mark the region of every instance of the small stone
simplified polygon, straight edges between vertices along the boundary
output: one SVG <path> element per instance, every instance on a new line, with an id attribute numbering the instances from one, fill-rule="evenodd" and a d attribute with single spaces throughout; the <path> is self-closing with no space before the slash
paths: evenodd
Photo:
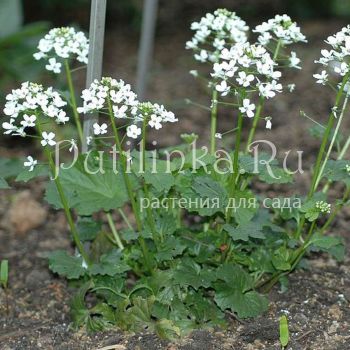
<path id="1" fill-rule="evenodd" d="M 36 289 L 46 281 L 48 281 L 50 278 L 48 271 L 44 270 L 32 270 L 27 276 L 25 280 L 26 286 L 29 290 L 34 290 Z"/>
<path id="2" fill-rule="evenodd" d="M 45 222 L 47 215 L 47 209 L 43 207 L 40 203 L 33 199 L 30 191 L 23 191 L 16 196 L 7 213 L 8 222 L 17 234 L 24 234 L 31 230 L 36 228 L 40 226 Z"/>
<path id="3" fill-rule="evenodd" d="M 343 315 L 343 314 L 339 306 L 337 305 L 333 305 L 329 308 L 328 313 L 329 317 L 337 321 L 341 319 Z"/>

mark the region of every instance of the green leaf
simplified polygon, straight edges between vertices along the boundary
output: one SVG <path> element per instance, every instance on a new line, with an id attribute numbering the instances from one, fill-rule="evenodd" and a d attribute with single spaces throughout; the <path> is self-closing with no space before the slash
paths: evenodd
<path id="1" fill-rule="evenodd" d="M 260 180 L 269 184 L 273 184 L 290 183 L 293 179 L 291 175 L 282 168 L 278 167 L 278 161 L 275 159 L 270 162 L 271 155 L 264 153 L 260 153 L 258 159 L 249 155 L 244 155 L 240 156 L 239 161 L 241 170 L 251 175 L 257 175 Z"/>
<path id="2" fill-rule="evenodd" d="M 310 241 L 310 243 L 317 247 L 324 249 L 329 249 L 334 246 L 341 244 L 342 242 L 340 238 L 332 236 L 325 236 L 319 233 L 316 233 L 312 238 Z"/>
<path id="3" fill-rule="evenodd" d="M 225 224 L 223 227 L 224 230 L 229 233 L 230 237 L 235 241 L 240 240 L 247 241 L 251 238 L 264 239 L 265 237 L 264 233 L 262 231 L 263 227 L 260 225 L 256 223 L 252 222 L 246 222 L 248 223 L 241 224 L 236 227 L 231 226 L 233 225 Z"/>
<path id="4" fill-rule="evenodd" d="M 69 279 L 77 279 L 82 276 L 86 274 L 87 270 L 83 266 L 83 261 L 82 257 L 72 256 L 68 255 L 64 250 L 58 250 L 48 254 L 49 262 L 49 267 L 53 272 L 58 274 Z"/>
<path id="5" fill-rule="evenodd" d="M 7 182 L 4 178 L 0 177 L 0 189 L 9 189 L 10 187 Z"/>
<path id="6" fill-rule="evenodd" d="M 255 317 L 268 309 L 268 303 L 267 299 L 256 292 L 251 290 L 253 287 L 253 281 L 249 274 L 240 267 L 232 263 L 228 263 L 221 266 L 217 269 L 217 278 L 222 281 L 215 283 L 215 301 L 222 310 L 231 309 L 232 311 L 237 313 L 238 317 L 243 318 Z"/>
<path id="7" fill-rule="evenodd" d="M 161 319 L 155 323 L 155 331 L 160 338 L 169 340 L 174 341 L 178 340 L 181 335 L 181 329 L 171 320 L 165 319 Z"/>
<path id="8" fill-rule="evenodd" d="M 346 160 L 328 160 L 325 167 L 323 174 L 323 177 L 331 181 L 339 182 L 338 181 L 345 183 L 347 187 L 350 187 L 350 175 L 347 171 L 345 166 L 350 165 L 350 162 Z"/>
<path id="9" fill-rule="evenodd" d="M 41 165 L 36 165 L 38 166 L 34 167 L 33 171 L 28 171 L 30 170 L 26 169 L 20 173 L 18 175 L 15 180 L 17 182 L 24 182 L 26 183 L 31 180 L 38 177 L 45 177 L 49 176 L 49 172 L 47 166 Z"/>
<path id="10" fill-rule="evenodd" d="M 249 191 L 236 191 L 234 197 L 234 203 L 238 207 L 234 208 L 234 215 L 235 221 L 239 224 L 244 224 L 251 221 L 252 219 L 255 215 L 258 209 L 258 205 L 255 196 Z M 254 205 L 253 205 L 249 203 L 254 203 Z M 244 205 L 241 204 L 243 203 Z"/>
<path id="11" fill-rule="evenodd" d="M 317 220 L 320 215 L 320 211 L 315 206 L 317 201 L 325 201 L 326 199 L 326 194 L 318 192 L 314 194 L 312 198 L 309 199 L 301 206 L 300 211 L 304 213 L 305 213 L 306 220 L 307 219 L 311 222 Z"/>
<path id="12" fill-rule="evenodd" d="M 204 204 L 204 200 L 208 200 L 208 207 L 201 207 L 199 211 L 200 215 L 203 210 L 207 215 L 212 215 L 218 212 L 224 212 L 227 204 L 227 195 L 225 190 L 221 184 L 208 177 L 199 176 L 195 178 L 192 186 L 192 190 L 197 194 L 202 201 L 202 204 Z M 213 205 L 217 201 L 218 205 Z"/>
<path id="13" fill-rule="evenodd" d="M 159 192 L 168 192 L 173 185 L 174 187 L 175 181 L 175 180 L 174 176 L 170 173 L 163 173 L 161 172 L 153 173 L 150 171 L 146 171 L 144 175 L 144 178 L 146 183 L 151 185 Z"/>
<path id="14" fill-rule="evenodd" d="M 126 263 L 126 262 L 122 260 L 123 255 L 121 251 L 115 249 L 110 252 L 101 256 L 99 264 L 94 264 L 90 267 L 90 271 L 92 275 L 103 275 L 114 276 L 118 274 L 121 274 L 131 269 Z"/>
<path id="15" fill-rule="evenodd" d="M 17 176 L 17 175 L 23 171 L 23 164 L 24 160 L 23 159 L 15 158 L 0 158 L 0 177 L 6 179 L 12 178 Z"/>
<path id="16" fill-rule="evenodd" d="M 145 299 L 141 297 L 137 297 L 132 300 L 133 304 L 134 305 L 127 310 L 128 317 L 132 323 L 131 329 L 138 330 L 143 329 L 147 326 L 153 328 L 152 311 L 153 306 L 155 301 L 155 296 L 151 296 Z"/>
<path id="17" fill-rule="evenodd" d="M 345 247 L 341 238 L 332 236 L 325 236 L 319 233 L 316 233 L 312 238 L 309 243 L 313 246 L 317 248 L 322 251 L 327 252 L 333 256 L 337 261 L 343 261 L 345 253 Z"/>
<path id="18" fill-rule="evenodd" d="M 2 260 L 0 266 L 0 283 L 6 290 L 8 283 L 8 272 L 9 274 L 8 260 Z"/>
<path id="19" fill-rule="evenodd" d="M 100 210 L 108 211 L 117 208 L 121 207 L 127 202 L 128 197 L 123 178 L 122 173 L 115 174 L 112 167 L 109 166 L 108 160 L 106 160 L 105 173 L 103 174 L 99 173 L 94 175 L 87 173 L 84 169 L 84 162 L 82 158 L 70 169 L 60 171 L 59 178 L 61 182 L 68 200 L 70 208 L 75 208 L 79 215 L 88 216 Z M 57 208 L 63 208 L 54 183 L 50 182 L 46 192 L 46 199 L 49 203 Z M 94 169 L 93 165 L 89 165 L 91 173 Z"/>
<path id="20" fill-rule="evenodd" d="M 239 266 L 232 263 L 226 263 L 221 266 L 217 269 L 216 274 L 217 278 L 222 280 L 226 282 L 227 284 L 234 285 L 235 288 L 241 292 L 245 292 L 253 288 L 253 280 L 249 274 Z"/>
<path id="21" fill-rule="evenodd" d="M 156 260 L 159 262 L 170 260 L 179 255 L 183 253 L 183 252 L 186 248 L 186 245 L 182 243 L 179 239 L 172 236 L 169 236 L 165 241 L 161 243 L 158 249 L 158 251 L 155 255 Z"/>
<path id="22" fill-rule="evenodd" d="M 230 309 L 237 314 L 239 318 L 248 318 L 255 317 L 266 311 L 268 308 L 268 300 L 263 296 L 254 291 L 243 293 L 238 290 L 232 286 L 225 283 L 219 282 L 216 286 L 215 300 L 218 306 L 223 310 Z"/>
<path id="23" fill-rule="evenodd" d="M 123 275 L 115 276 L 100 275 L 93 276 L 94 287 L 99 289 L 95 292 L 99 298 L 103 298 L 109 305 L 118 308 L 121 302 L 122 302 L 126 299 L 123 296 L 123 291 L 125 284 L 125 278 Z"/>
<path id="24" fill-rule="evenodd" d="M 102 226 L 101 222 L 97 221 L 90 217 L 80 217 L 77 224 L 77 227 L 80 240 L 84 242 L 94 240 L 97 236 L 97 235 L 101 230 Z"/>
<path id="25" fill-rule="evenodd" d="M 291 251 L 285 247 L 281 247 L 278 249 L 274 251 L 272 258 L 272 262 L 274 266 L 277 270 L 283 271 L 287 271 L 291 269 L 290 259 L 291 257 Z"/>
<path id="26" fill-rule="evenodd" d="M 199 292 L 192 292 L 187 295 L 185 301 L 186 305 L 190 307 L 190 312 L 195 318 L 198 324 L 205 323 L 209 322 L 216 325 L 224 323 L 224 314 L 215 304 L 212 300 L 204 296 Z"/>
<path id="27" fill-rule="evenodd" d="M 85 297 L 88 291 L 94 286 L 92 281 L 89 281 L 83 285 L 73 297 L 70 303 L 70 310 L 71 316 L 73 323 L 74 328 L 78 328 L 83 325 L 86 324 L 89 317 L 89 311 L 86 306 L 85 303 Z"/>
<path id="28" fill-rule="evenodd" d="M 186 260 L 181 261 L 174 272 L 174 282 L 182 286 L 190 286 L 197 290 L 200 286 L 208 288 L 215 279 L 215 272 L 209 268 L 205 268 L 201 269 L 200 265 L 196 264 L 193 260 L 189 259 L 184 259 Z"/>
<path id="29" fill-rule="evenodd" d="M 289 336 L 288 321 L 286 316 L 284 314 L 280 319 L 279 330 L 280 328 L 280 342 L 282 347 L 284 348 L 288 345 L 289 341 Z"/>

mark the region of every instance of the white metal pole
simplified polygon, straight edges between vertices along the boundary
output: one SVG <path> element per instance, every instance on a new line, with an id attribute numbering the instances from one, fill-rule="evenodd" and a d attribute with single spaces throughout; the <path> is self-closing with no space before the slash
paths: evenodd
<path id="1" fill-rule="evenodd" d="M 106 10 L 107 0 L 92 0 L 91 5 L 89 36 L 90 43 L 89 50 L 86 84 L 87 89 L 90 86 L 94 79 L 101 79 L 102 73 L 103 58 L 104 40 L 105 26 Z M 98 115 L 94 114 L 87 114 L 84 118 L 84 123 L 83 127 L 84 133 L 84 138 L 82 148 L 83 153 L 88 151 L 87 138 L 92 134 L 92 126 L 98 119 Z"/>
<path id="2" fill-rule="evenodd" d="M 156 28 L 158 5 L 158 0 L 144 0 L 142 26 L 140 43 L 138 57 L 138 62 L 137 77 L 136 88 L 139 100 L 143 100 L 145 96 L 145 92 L 147 84 L 147 80 L 149 71 L 151 65 L 154 46 L 155 26 Z"/>

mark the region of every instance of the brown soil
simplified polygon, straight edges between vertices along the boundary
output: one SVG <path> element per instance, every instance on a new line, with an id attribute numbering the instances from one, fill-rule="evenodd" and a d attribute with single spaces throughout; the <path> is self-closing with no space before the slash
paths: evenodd
<path id="1" fill-rule="evenodd" d="M 92 350 L 118 344 L 114 349 L 187 349 L 279 349 L 278 319 L 284 312 L 288 317 L 291 335 L 291 341 L 288 349 L 333 350 L 349 349 L 350 339 L 350 257 L 340 264 L 324 255 L 313 256 L 309 262 L 310 269 L 296 272 L 290 276 L 290 285 L 288 291 L 282 294 L 276 286 L 270 296 L 271 303 L 268 313 L 257 319 L 241 323 L 233 318 L 227 331 L 198 331 L 175 344 L 160 340 L 153 334 L 124 334 L 116 329 L 105 333 L 89 335 L 83 330 L 76 333 L 69 329 L 70 320 L 68 303 L 72 291 L 64 281 L 51 274 L 48 270 L 45 252 L 57 249 L 71 249 L 63 214 L 47 208 L 46 204 L 41 205 L 48 210 L 48 217 L 43 225 L 24 234 L 16 234 L 8 219 L 8 211 L 17 195 L 25 190 L 29 190 L 34 200 L 43 203 L 43 185 L 37 181 L 28 186 L 16 184 L 11 191 L 0 191 L 0 259 L 10 259 L 10 286 L 7 296 L 0 290 L 0 350 L 28 350 L 35 349 L 76 350 L 85 349 Z M 312 74 L 317 68 L 312 62 L 318 55 L 324 38 L 342 27 L 343 23 L 322 23 L 314 22 L 303 24 L 304 31 L 310 39 L 310 44 L 300 46 L 300 55 L 305 61 L 303 70 L 287 77 L 298 85 L 294 94 L 285 93 L 267 106 L 267 113 L 273 117 L 274 127 L 268 134 L 262 128 L 257 135 L 274 141 L 279 148 L 280 156 L 287 150 L 305 150 L 305 160 L 313 160 L 319 144 L 307 134 L 306 127 L 310 123 L 299 116 L 299 108 L 318 120 L 324 120 L 332 104 L 332 96 L 326 89 L 315 86 Z M 176 144 L 181 132 L 198 132 L 204 140 L 209 134 L 207 113 L 182 103 L 184 98 L 190 96 L 198 102 L 208 105 L 204 87 L 199 87 L 187 73 L 192 67 L 191 55 L 182 48 L 190 33 L 180 33 L 170 37 L 159 37 L 156 46 L 156 55 L 154 67 L 150 81 L 149 97 L 164 103 L 171 109 L 176 111 L 181 121 L 174 132 L 169 128 L 162 131 L 163 138 L 159 138 L 162 144 Z M 110 32 L 107 37 L 106 52 L 106 74 L 132 81 L 135 74 L 137 39 L 120 32 Z M 350 217 L 350 209 L 344 209 L 331 231 L 344 237 L 349 248 L 348 228 Z M 305 193 L 308 174 L 298 177 L 296 187 L 292 188 L 292 193 Z M 232 128 L 233 120 L 225 110 L 219 125 L 220 130 Z M 22 153 L 16 150 L 0 149 L 2 155 Z M 6 308 L 6 299 L 8 299 L 8 315 Z M 275 189 L 269 188 L 272 194 Z"/>

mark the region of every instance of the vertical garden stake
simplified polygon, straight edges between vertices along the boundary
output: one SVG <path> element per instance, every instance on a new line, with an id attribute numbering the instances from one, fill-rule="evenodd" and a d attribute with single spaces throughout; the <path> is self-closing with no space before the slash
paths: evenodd
<path id="1" fill-rule="evenodd" d="M 90 45 L 89 50 L 89 58 L 87 70 L 86 87 L 90 86 L 94 79 L 100 79 L 102 75 L 103 54 L 106 10 L 106 6 L 107 0 L 92 0 L 91 5 L 90 27 L 89 32 Z M 84 119 L 84 138 L 82 147 L 82 151 L 85 152 L 88 150 L 87 138 L 91 135 L 92 126 L 97 120 L 98 116 L 95 114 L 87 114 Z"/>
<path id="2" fill-rule="evenodd" d="M 156 22 L 157 18 L 158 0 L 145 0 L 144 3 L 141 36 L 138 58 L 137 82 L 136 87 L 137 93 L 140 101 L 144 100 L 145 91 L 147 82 L 148 72 L 151 64 L 152 56 L 154 45 L 154 39 Z"/>

